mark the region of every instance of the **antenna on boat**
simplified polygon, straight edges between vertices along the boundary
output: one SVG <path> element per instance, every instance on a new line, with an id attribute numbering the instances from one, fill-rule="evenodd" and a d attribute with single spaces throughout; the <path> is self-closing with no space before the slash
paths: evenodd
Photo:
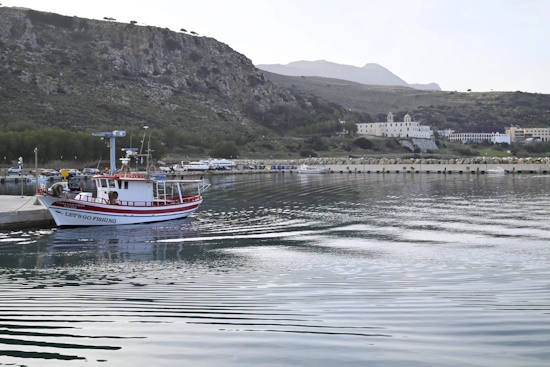
<path id="1" fill-rule="evenodd" d="M 132 157 L 133 156 L 137 156 L 137 148 L 122 148 L 121 150 L 125 152 L 126 156 L 118 159 L 121 161 L 122 166 L 121 167 L 121 171 L 124 172 L 129 173 L 130 171 L 130 161 Z"/>
<path id="2" fill-rule="evenodd" d="M 150 134 L 148 138 L 146 153 L 144 155 L 143 150 L 143 149 L 146 138 L 146 134 L 147 130 L 149 127 L 148 126 L 144 126 L 144 133 L 143 137 L 141 141 L 141 148 L 140 146 L 139 154 L 135 154 L 137 158 L 138 157 L 142 157 L 141 159 L 142 159 L 141 163 L 143 164 L 143 157 L 147 157 L 146 158 L 146 170 L 148 174 L 151 169 L 151 168 L 149 160 L 152 159 L 151 154 L 152 150 L 150 148 Z"/>
<path id="3" fill-rule="evenodd" d="M 141 145 L 139 153 L 141 155 L 143 151 L 143 146 L 145 141 L 146 133 L 146 132 L 148 128 L 148 126 L 144 126 L 143 129 L 144 127 L 144 133 L 143 137 L 141 141 Z"/>
<path id="4" fill-rule="evenodd" d="M 116 172 L 116 156 L 115 137 L 122 137 L 126 136 L 126 131 L 118 130 L 110 132 L 104 132 L 92 133 L 92 135 L 104 138 L 110 138 L 110 173 L 113 174 Z"/>

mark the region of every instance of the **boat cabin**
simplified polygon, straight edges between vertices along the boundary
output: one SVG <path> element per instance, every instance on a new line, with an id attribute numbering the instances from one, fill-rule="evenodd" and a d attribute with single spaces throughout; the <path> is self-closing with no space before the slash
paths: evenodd
<path id="1" fill-rule="evenodd" d="M 104 201 L 113 204 L 138 206 L 164 205 L 184 202 L 188 198 L 195 195 L 185 195 L 182 185 L 187 184 L 196 184 L 200 194 L 201 187 L 204 187 L 204 182 L 197 180 L 166 180 L 165 175 L 152 176 L 148 177 L 142 174 L 123 173 L 112 175 L 98 175 L 93 177 L 97 190 L 96 200 Z M 80 193 L 78 199 L 89 201 L 92 197 L 92 193 L 87 192 L 85 193 Z"/>
<path id="2" fill-rule="evenodd" d="M 125 202 L 129 201 L 136 202 L 153 202 L 155 198 L 154 191 L 155 186 L 158 186 L 158 183 L 151 179 L 144 179 L 143 175 L 127 174 L 129 175 L 116 175 L 112 176 L 108 175 L 98 176 L 94 176 L 93 179 L 95 181 L 97 189 L 97 198 L 112 201 L 116 200 Z"/>

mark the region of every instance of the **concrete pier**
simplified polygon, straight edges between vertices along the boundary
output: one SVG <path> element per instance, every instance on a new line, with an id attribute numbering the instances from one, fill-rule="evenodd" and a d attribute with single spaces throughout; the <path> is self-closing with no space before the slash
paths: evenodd
<path id="1" fill-rule="evenodd" d="M 32 196 L 0 195 L 0 230 L 9 229 L 18 229 L 31 227 L 48 226 L 55 226 L 55 223 L 46 207 L 41 204 L 35 205 L 36 197 Z"/>

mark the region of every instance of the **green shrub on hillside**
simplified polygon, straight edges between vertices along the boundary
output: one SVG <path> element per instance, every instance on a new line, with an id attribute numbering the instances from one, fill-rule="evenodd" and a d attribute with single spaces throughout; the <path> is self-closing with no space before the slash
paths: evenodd
<path id="1" fill-rule="evenodd" d="M 305 149 L 300 151 L 300 156 L 303 157 L 307 158 L 308 157 L 317 157 L 318 155 L 315 151 L 307 149 Z"/>
<path id="2" fill-rule="evenodd" d="M 221 142 L 216 145 L 213 150 L 210 151 L 210 156 L 215 157 L 230 159 L 236 158 L 240 155 L 239 150 L 235 143 L 231 142 Z"/>

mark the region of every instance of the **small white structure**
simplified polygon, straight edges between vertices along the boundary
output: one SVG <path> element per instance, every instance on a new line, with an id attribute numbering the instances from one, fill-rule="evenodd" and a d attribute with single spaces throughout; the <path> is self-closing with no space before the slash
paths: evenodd
<path id="1" fill-rule="evenodd" d="M 431 139 L 433 136 L 433 131 L 427 126 L 423 126 L 417 121 L 412 121 L 411 116 L 408 114 L 404 116 L 404 122 L 395 122 L 393 115 L 390 111 L 387 116 L 387 122 L 363 123 L 357 123 L 357 133 L 363 135 L 369 135 L 389 137 L 412 138 Z"/>
<path id="2" fill-rule="evenodd" d="M 510 144 L 510 136 L 506 134 L 497 133 L 491 132 L 493 133 L 458 133 L 452 134 L 448 137 L 449 141 L 460 142 L 463 144 L 475 142 L 481 142 L 488 141 L 492 143 L 503 143 Z"/>
<path id="3" fill-rule="evenodd" d="M 455 133 L 455 130 L 447 129 L 443 129 L 445 130 L 440 130 L 438 131 L 438 135 L 443 138 L 447 138 L 451 135 Z"/>

